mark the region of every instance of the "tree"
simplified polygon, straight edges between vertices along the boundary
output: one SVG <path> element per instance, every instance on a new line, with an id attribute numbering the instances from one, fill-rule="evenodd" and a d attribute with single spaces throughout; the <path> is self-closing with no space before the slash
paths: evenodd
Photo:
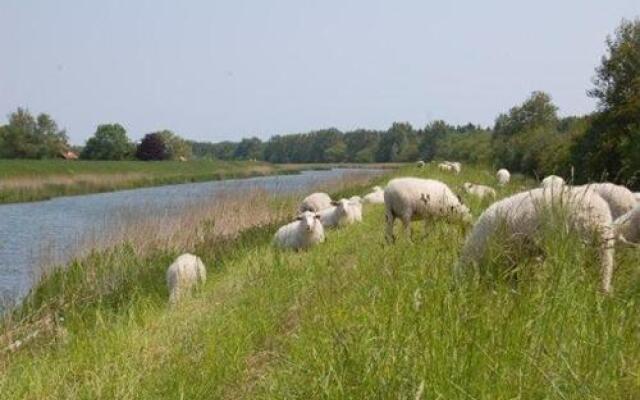
<path id="1" fill-rule="evenodd" d="M 59 129 L 55 121 L 48 115 L 43 113 L 34 118 L 27 109 L 18 108 L 17 111 L 9 115 L 9 123 L 0 129 L 0 157 L 7 158 L 53 158 L 59 156 L 59 154 L 69 148 L 65 131 Z"/>
<path id="2" fill-rule="evenodd" d="M 169 149 L 162 134 L 157 132 L 155 133 L 150 133 L 144 136 L 137 148 L 136 153 L 136 158 L 145 161 L 153 161 L 168 160 L 170 157 Z"/>
<path id="3" fill-rule="evenodd" d="M 261 140 L 257 137 L 253 137 L 248 139 L 246 138 L 242 139 L 235 149 L 233 153 L 233 158 L 243 160 L 262 159 L 263 154 L 263 145 Z"/>
<path id="4" fill-rule="evenodd" d="M 127 135 L 125 128 L 117 124 L 103 124 L 98 126 L 93 136 L 87 140 L 86 144 L 81 154 L 81 158 L 92 160 L 123 160 L 131 157 L 134 148 Z"/>
<path id="5" fill-rule="evenodd" d="M 428 124 L 421 133 L 421 138 L 419 146 L 419 154 L 421 159 L 425 161 L 431 161 L 439 154 L 439 143 L 454 129 L 444 121 L 440 120 L 436 120 Z"/>
<path id="6" fill-rule="evenodd" d="M 608 37 L 606 41 L 607 52 L 602 58 L 601 65 L 596 68 L 596 75 L 593 81 L 594 87 L 587 92 L 598 100 L 599 113 L 594 116 L 592 125 L 570 150 L 580 179 L 585 180 L 603 177 L 638 188 L 640 184 L 640 18 L 633 21 L 623 20 L 617 29 L 614 37 Z"/>
<path id="7" fill-rule="evenodd" d="M 190 144 L 185 140 L 180 137 L 173 132 L 169 130 L 161 130 L 163 131 L 154 132 L 162 137 L 166 147 L 166 150 L 168 154 L 167 159 L 173 160 L 186 159 L 190 158 L 192 154 L 192 148 Z"/>

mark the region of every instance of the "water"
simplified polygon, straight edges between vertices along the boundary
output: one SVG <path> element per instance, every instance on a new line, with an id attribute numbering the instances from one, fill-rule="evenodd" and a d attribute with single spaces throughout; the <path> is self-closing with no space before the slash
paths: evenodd
<path id="1" fill-rule="evenodd" d="M 174 214 L 187 204 L 195 204 L 199 201 L 211 201 L 216 195 L 230 190 L 259 188 L 271 193 L 285 194 L 304 190 L 355 171 L 351 169 L 334 169 L 325 171 L 305 171 L 300 174 L 163 186 L 71 197 L 63 197 L 41 202 L 0 205 L 0 299 L 17 301 L 26 294 L 44 266 L 64 264 L 71 260 L 88 236 L 99 243 L 101 233 L 105 234 L 125 219 L 127 223 L 135 223 L 136 216 L 156 216 L 160 217 Z M 381 171 L 357 169 L 359 173 L 377 174 Z"/>

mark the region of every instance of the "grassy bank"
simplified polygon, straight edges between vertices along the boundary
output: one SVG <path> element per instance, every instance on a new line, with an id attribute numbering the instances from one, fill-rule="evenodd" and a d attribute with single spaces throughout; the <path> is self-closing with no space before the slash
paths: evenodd
<path id="1" fill-rule="evenodd" d="M 314 398 L 506 399 L 517 398 L 636 399 L 640 394 L 640 316 L 636 309 L 640 300 L 639 251 L 626 249 L 616 252 L 615 294 L 605 297 L 598 292 L 598 266 L 593 252 L 570 234 L 559 231 L 540 244 L 547 257 L 522 261 L 517 281 L 503 276 L 499 262 L 491 263 L 496 269 L 482 281 L 452 279 L 450 271 L 463 241 L 462 226 L 437 221 L 425 233 L 423 224 L 415 223 L 412 242 L 403 238 L 394 245 L 383 244 L 383 206 L 367 206 L 363 223 L 328 233 L 328 242 L 307 252 L 277 252 L 269 243 L 280 219 L 286 218 L 296 199 L 273 200 L 267 205 L 277 213 L 237 236 L 210 236 L 206 228 L 188 244 L 141 252 L 134 246 L 121 246 L 107 252 L 98 252 L 43 281 L 33 298 L 5 322 L 1 337 L 5 344 L 35 331 L 42 332 L 17 351 L 0 353 L 0 391 L 4 398 L 150 398 L 245 398 L 249 399 Z M 203 256 L 210 278 L 202 290 L 176 308 L 168 307 L 163 271 L 184 248 Z M 390 174 L 437 177 L 457 188 L 462 182 L 493 183 L 492 172 L 465 168 L 460 176 L 443 175 L 431 167 L 420 170 L 408 167 Z M 517 179 L 499 192 L 502 197 L 532 183 Z M 464 196 L 476 216 L 489 204 Z M 344 195 L 362 191 L 354 181 Z"/>
<path id="2" fill-rule="evenodd" d="M 260 162 L 242 161 L 212 161 L 206 160 L 182 162 L 173 161 L 153 162 L 129 161 L 76 161 L 54 160 L 0 160 L 0 203 L 20 202 L 42 200 L 60 196 L 74 195 L 171 184 L 237 178 L 287 173 L 302 170 L 303 166 L 289 165 L 283 166 Z"/>

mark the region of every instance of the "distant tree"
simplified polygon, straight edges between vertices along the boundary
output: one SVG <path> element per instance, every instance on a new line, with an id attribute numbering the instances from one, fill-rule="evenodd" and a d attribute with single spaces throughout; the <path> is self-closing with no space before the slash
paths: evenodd
<path id="1" fill-rule="evenodd" d="M 534 91 L 521 105 L 511 108 L 507 114 L 500 114 L 496 120 L 494 130 L 495 135 L 500 136 L 510 136 L 536 128 L 555 128 L 558 122 L 557 111 L 557 107 L 553 104 L 550 96 L 546 93 L 539 91 Z"/>
<path id="2" fill-rule="evenodd" d="M 123 160 L 131 157 L 133 153 L 134 147 L 127 136 L 125 128 L 117 124 L 104 124 L 97 127 L 96 131 L 92 137 L 88 139 L 80 156 L 84 159 L 93 160 Z"/>
<path id="3" fill-rule="evenodd" d="M 244 160 L 257 159 L 262 159 L 263 154 L 263 144 L 261 140 L 255 136 L 251 138 L 245 138 L 241 140 L 239 144 L 235 148 L 233 155 L 234 159 Z"/>
<path id="4" fill-rule="evenodd" d="M 584 136 L 579 139 L 571 149 L 572 160 L 576 165 L 579 176 L 582 180 L 608 178 L 640 189 L 640 18 L 632 21 L 623 20 L 617 29 L 614 37 L 608 37 L 606 41 L 607 51 L 596 71 L 596 75 L 593 81 L 594 87 L 587 93 L 598 100 L 599 112 L 593 118 L 593 123 Z"/>
<path id="5" fill-rule="evenodd" d="M 185 140 L 173 132 L 169 130 L 161 130 L 163 131 L 154 132 L 162 137 L 166 147 L 168 155 L 168 159 L 173 160 L 177 160 L 182 158 L 187 159 L 191 158 L 192 154 L 192 146 Z"/>
<path id="6" fill-rule="evenodd" d="M 144 136 L 137 148 L 136 156 L 139 160 L 148 161 L 157 161 L 170 159 L 169 149 L 162 134 L 158 133 L 150 133 Z"/>
<path id="7" fill-rule="evenodd" d="M 437 120 L 430 123 L 424 128 L 420 134 L 421 137 L 418 149 L 420 158 L 424 161 L 430 161 L 437 157 L 439 152 L 439 144 L 448 134 L 452 132 L 454 128 L 442 120 Z"/>
<path id="8" fill-rule="evenodd" d="M 376 154 L 376 161 L 381 162 L 389 162 L 412 161 L 412 158 L 417 158 L 417 147 L 415 133 L 412 126 L 408 123 L 404 122 L 394 122 L 387 132 L 381 135 Z"/>
<path id="9" fill-rule="evenodd" d="M 27 109 L 18 108 L 17 111 L 9 115 L 9 123 L 0 128 L 0 157 L 5 158 L 51 158 L 58 157 L 60 153 L 69 148 L 65 131 L 59 129 L 55 121 L 48 115 L 43 113 L 34 118 Z"/>

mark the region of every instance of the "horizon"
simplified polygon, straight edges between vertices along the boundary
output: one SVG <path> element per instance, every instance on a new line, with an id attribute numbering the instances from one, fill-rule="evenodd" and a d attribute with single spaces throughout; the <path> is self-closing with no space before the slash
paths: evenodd
<path id="1" fill-rule="evenodd" d="M 56 4 L 40 1 L 24 2 L 13 0 L 0 5 L 0 44 L 12 58 L 0 66 L 0 123 L 6 123 L 8 115 L 19 107 L 51 115 L 67 133 L 72 144 L 82 146 L 100 124 L 120 123 L 134 141 L 147 133 L 167 128 L 189 140 L 201 142 L 237 141 L 252 136 L 265 140 L 272 136 L 312 131 L 334 127 L 342 131 L 365 129 L 385 130 L 394 122 L 408 122 L 418 129 L 437 119 L 456 125 L 469 123 L 491 127 L 497 116 L 525 100 L 533 90 L 550 93 L 562 116 L 591 114 L 596 108 L 595 100 L 587 96 L 595 70 L 605 52 L 605 41 L 623 19 L 634 20 L 640 13 L 640 3 L 621 0 L 601 4 L 572 1 L 559 4 L 546 0 L 533 5 L 502 4 L 496 0 L 482 4 L 466 3 L 430 5 L 412 1 L 392 5 L 361 1 L 345 4 L 336 1 L 303 5 L 294 2 L 213 4 L 195 1 L 186 6 L 149 1 L 126 4 L 86 4 L 77 0 Z"/>

